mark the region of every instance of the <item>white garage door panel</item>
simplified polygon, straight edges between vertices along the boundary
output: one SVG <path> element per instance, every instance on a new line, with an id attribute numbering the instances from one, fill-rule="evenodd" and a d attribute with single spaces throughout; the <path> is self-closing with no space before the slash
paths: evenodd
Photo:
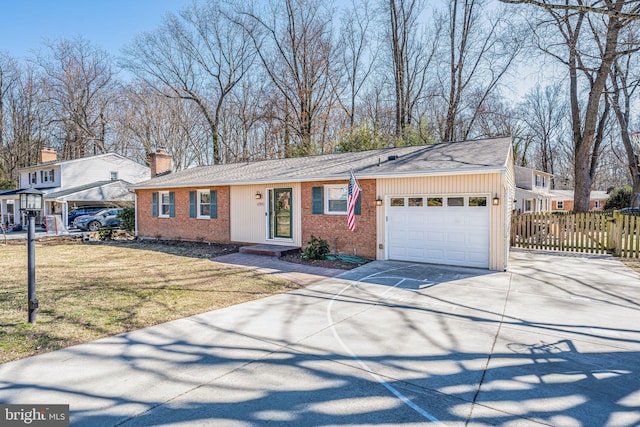
<path id="1" fill-rule="evenodd" d="M 470 245 L 474 247 L 479 246 L 481 246 L 487 243 L 487 236 L 483 233 L 474 232 L 470 232 L 467 236 L 468 241 Z"/>
<path id="2" fill-rule="evenodd" d="M 477 227 L 483 229 L 487 228 L 487 218 L 483 217 L 482 217 L 473 216 L 468 218 L 468 225 L 472 227 Z"/>
<path id="3" fill-rule="evenodd" d="M 446 237 L 445 233 L 439 231 L 437 232 L 427 232 L 427 236 L 426 241 L 430 242 L 434 242 L 441 243 L 445 242 L 445 237 Z"/>
<path id="4" fill-rule="evenodd" d="M 442 206 L 438 207 L 416 206 L 406 206 L 402 207 L 388 206 L 387 230 L 388 254 L 388 259 L 488 268 L 489 262 L 489 206 L 468 206 L 468 197 L 465 197 L 465 206 L 453 207 Z"/>
<path id="5" fill-rule="evenodd" d="M 447 250 L 447 255 L 448 259 L 453 261 L 464 262 L 466 259 L 466 255 L 464 251 L 453 250 L 449 250 L 448 252 Z"/>
<path id="6" fill-rule="evenodd" d="M 447 235 L 447 239 L 448 243 L 453 244 L 464 244 L 465 242 L 466 236 L 464 232 L 462 231 L 456 231 L 454 232 L 449 232 Z"/>
<path id="7" fill-rule="evenodd" d="M 441 215 L 430 215 L 432 216 L 427 216 L 427 223 L 432 226 L 439 227 L 444 225 L 447 218 Z"/>
<path id="8" fill-rule="evenodd" d="M 479 263 L 486 262 L 486 253 L 484 252 L 467 252 L 467 258 L 470 262 L 475 263 Z"/>
<path id="9" fill-rule="evenodd" d="M 420 248 L 408 248 L 407 252 L 407 256 L 413 258 L 423 258 L 425 255 L 424 250 Z"/>

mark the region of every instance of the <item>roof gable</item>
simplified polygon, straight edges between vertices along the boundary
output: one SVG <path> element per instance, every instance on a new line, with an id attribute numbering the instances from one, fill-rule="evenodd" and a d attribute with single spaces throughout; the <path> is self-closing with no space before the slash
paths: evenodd
<path id="1" fill-rule="evenodd" d="M 31 170 L 44 168 L 54 166 L 60 166 L 75 163 L 83 162 L 89 160 L 99 159 L 104 158 L 114 158 L 127 161 L 138 164 L 137 162 L 121 155 L 116 153 L 106 153 L 98 155 L 67 160 L 60 160 L 41 163 L 34 165 L 25 167 L 18 169 L 18 172 Z"/>

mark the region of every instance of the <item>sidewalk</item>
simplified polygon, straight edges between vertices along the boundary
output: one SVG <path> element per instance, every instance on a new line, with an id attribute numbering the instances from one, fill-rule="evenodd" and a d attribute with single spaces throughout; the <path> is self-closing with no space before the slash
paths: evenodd
<path id="1" fill-rule="evenodd" d="M 27 232 L 25 227 L 22 231 L 9 231 L 4 234 L 0 231 L 0 243 L 4 242 L 5 236 L 7 240 L 27 240 Z M 53 237 L 57 235 L 53 234 L 49 234 L 41 228 L 37 227 L 36 229 L 35 236 L 36 240 L 45 237 Z M 64 234 L 60 234 L 57 236 L 64 235 L 62 236 L 81 234 L 82 232 L 78 230 L 72 230 Z"/>
<path id="2" fill-rule="evenodd" d="M 215 262 L 240 266 L 251 269 L 263 274 L 271 274 L 276 275 L 302 286 L 308 286 L 318 282 L 326 278 L 334 277 L 346 272 L 345 270 L 327 268 L 297 264 L 280 260 L 279 258 L 260 255 L 241 253 L 234 253 L 225 255 L 211 259 Z"/>

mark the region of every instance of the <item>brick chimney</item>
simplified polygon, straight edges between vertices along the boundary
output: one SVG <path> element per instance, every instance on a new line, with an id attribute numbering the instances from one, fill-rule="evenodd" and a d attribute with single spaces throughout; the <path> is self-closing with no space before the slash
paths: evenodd
<path id="1" fill-rule="evenodd" d="M 151 178 L 164 174 L 171 172 L 171 166 L 172 156 L 163 148 L 158 148 L 156 152 L 150 154 L 150 160 Z"/>
<path id="2" fill-rule="evenodd" d="M 45 148 L 41 148 L 39 155 L 39 163 L 53 162 L 57 161 L 57 154 L 55 150 L 51 148 L 43 147 Z"/>

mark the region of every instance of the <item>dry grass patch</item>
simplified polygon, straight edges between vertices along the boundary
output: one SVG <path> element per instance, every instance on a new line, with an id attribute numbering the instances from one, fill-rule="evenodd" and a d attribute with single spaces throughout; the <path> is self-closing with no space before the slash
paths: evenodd
<path id="1" fill-rule="evenodd" d="M 623 257 L 622 262 L 634 270 L 640 273 L 640 259 L 634 258 L 624 258 Z"/>
<path id="2" fill-rule="evenodd" d="M 39 305 L 36 326 L 27 323 L 27 254 L 26 243 L 0 246 L 0 259 L 2 263 L 2 284 L 0 288 L 0 363 L 66 347 L 97 339 L 295 289 L 297 285 L 275 277 L 212 262 L 206 257 L 215 255 L 216 250 L 203 245 L 194 251 L 185 246 L 150 243 L 86 244 L 67 241 L 56 244 L 41 242 L 36 245 L 36 276 Z"/>

